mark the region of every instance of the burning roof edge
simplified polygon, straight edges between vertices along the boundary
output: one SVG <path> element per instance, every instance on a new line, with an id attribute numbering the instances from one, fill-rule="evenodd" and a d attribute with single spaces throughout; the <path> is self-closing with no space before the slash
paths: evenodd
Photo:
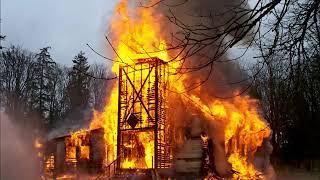
<path id="1" fill-rule="evenodd" d="M 86 108 L 78 108 L 70 112 L 69 115 L 58 124 L 57 127 L 48 132 L 46 137 L 45 139 L 46 141 L 50 141 L 50 140 L 62 137 L 67 136 L 77 131 L 82 130 L 89 130 L 89 129 L 93 114 L 93 109 L 88 107 L 84 107 Z"/>

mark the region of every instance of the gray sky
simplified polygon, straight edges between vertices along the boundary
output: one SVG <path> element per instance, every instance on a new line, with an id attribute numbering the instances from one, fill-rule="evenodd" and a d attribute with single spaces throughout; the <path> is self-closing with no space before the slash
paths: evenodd
<path id="1" fill-rule="evenodd" d="M 87 54 L 90 63 L 97 62 L 103 62 L 103 60 L 93 53 L 85 44 L 88 43 L 101 52 L 107 45 L 104 39 L 104 34 L 107 30 L 110 19 L 112 16 L 114 7 L 118 0 L 1 0 L 1 8 L 2 34 L 7 36 L 4 43 L 3 41 L 3 46 L 16 45 L 20 45 L 24 48 L 36 52 L 42 47 L 51 46 L 51 54 L 56 61 L 63 64 L 71 65 L 73 57 L 81 50 Z"/>
<path id="2" fill-rule="evenodd" d="M 73 57 L 81 50 L 85 52 L 90 63 L 99 62 L 104 62 L 106 61 L 90 50 L 86 45 L 87 42 L 96 50 L 100 52 L 104 52 L 108 45 L 103 36 L 108 29 L 109 23 L 112 16 L 114 7 L 118 0 L 1 0 L 2 34 L 7 36 L 2 45 L 7 47 L 11 44 L 16 45 L 20 45 L 24 48 L 34 52 L 38 52 L 40 48 L 48 46 L 53 47 L 50 51 L 55 61 L 62 64 L 71 65 Z M 252 61 L 253 52 L 249 52 L 244 59 Z M 229 54 L 231 56 L 237 56 L 240 51 L 234 51 Z M 256 0 L 250 0 L 251 4 Z M 111 57 L 110 54 L 105 56 Z"/>

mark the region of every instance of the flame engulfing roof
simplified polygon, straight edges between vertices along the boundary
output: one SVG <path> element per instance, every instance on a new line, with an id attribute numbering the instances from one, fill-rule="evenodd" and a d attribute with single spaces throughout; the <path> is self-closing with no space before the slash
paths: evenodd
<path id="1" fill-rule="evenodd" d="M 91 120 L 93 115 L 93 112 L 91 108 L 87 107 L 85 108 L 78 108 L 74 110 L 64 119 L 60 120 L 60 121 L 55 128 L 54 128 L 48 133 L 46 138 L 44 138 L 48 141 L 57 138 L 66 136 L 71 134 L 74 132 L 85 129 L 89 129 Z"/>

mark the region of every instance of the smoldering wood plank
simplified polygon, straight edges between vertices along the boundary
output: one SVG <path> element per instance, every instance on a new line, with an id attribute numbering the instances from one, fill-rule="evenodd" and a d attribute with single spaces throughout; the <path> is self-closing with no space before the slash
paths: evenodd
<path id="1" fill-rule="evenodd" d="M 175 168 L 177 172 L 189 172 L 198 173 L 200 170 L 201 165 L 201 161 L 200 160 L 198 161 L 192 161 L 180 160 L 176 160 L 175 163 Z"/>
<path id="2" fill-rule="evenodd" d="M 202 156 L 202 149 L 201 140 L 199 139 L 192 139 L 185 141 L 179 148 L 178 146 L 177 152 L 175 157 L 178 159 L 185 158 L 201 158 Z"/>

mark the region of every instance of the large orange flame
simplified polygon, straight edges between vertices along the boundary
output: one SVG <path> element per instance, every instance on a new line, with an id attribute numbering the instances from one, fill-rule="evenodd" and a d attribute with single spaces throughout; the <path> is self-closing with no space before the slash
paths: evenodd
<path id="1" fill-rule="evenodd" d="M 111 30 L 113 38 L 112 43 L 115 47 L 117 54 L 114 62 L 112 68 L 114 74 L 118 75 L 119 67 L 123 65 L 130 65 L 134 64 L 136 59 L 143 58 L 157 57 L 162 60 L 168 62 L 169 60 L 169 56 L 166 50 L 166 41 L 161 35 L 161 27 L 157 22 L 163 17 L 159 16 L 154 16 L 150 9 L 135 9 L 134 11 L 130 11 L 127 0 L 121 0 L 116 7 L 116 11 L 111 23 Z M 93 119 L 91 129 L 98 125 L 101 122 L 105 132 L 105 139 L 107 156 L 106 163 L 112 162 L 116 157 L 117 132 L 118 92 L 118 85 L 115 83 L 107 100 L 107 105 L 102 113 L 93 113 L 95 114 Z M 142 133 L 139 137 L 139 140 L 144 144 L 145 154 L 146 154 L 145 161 L 147 168 L 152 168 L 152 157 L 154 153 L 153 140 L 148 136 Z M 133 168 L 138 166 L 132 166 L 134 160 L 130 160 L 126 159 L 122 167 Z M 170 65 L 173 67 L 180 67 L 179 63 L 175 62 Z M 146 76 L 148 72 L 144 71 L 142 76 Z M 182 88 L 182 83 L 179 84 Z M 146 116 L 144 113 L 142 116 Z"/>
<path id="2" fill-rule="evenodd" d="M 258 113 L 255 101 L 246 96 L 242 97 L 237 97 L 231 100 L 225 101 L 219 100 L 212 98 L 212 103 L 208 104 L 204 103 L 201 98 L 191 93 L 181 98 L 187 103 L 193 102 L 196 106 L 206 117 L 207 121 L 215 123 L 219 122 L 225 124 L 225 145 L 226 155 L 234 170 L 238 172 L 234 176 L 235 179 L 251 179 L 260 173 L 253 167 L 252 161 L 254 154 L 265 138 L 269 137 L 270 131 L 267 125 Z M 171 74 L 174 74 L 176 69 L 182 65 L 177 61 L 171 61 L 169 54 L 166 49 L 167 47 L 166 39 L 162 34 L 160 23 L 163 17 L 154 12 L 152 8 L 129 8 L 128 0 L 121 0 L 116 7 L 115 14 L 111 23 L 112 43 L 116 51 L 115 58 L 112 68 L 113 73 L 117 75 L 120 66 L 134 64 L 136 59 L 142 58 L 157 57 L 165 61 L 170 63 Z M 94 128 L 100 124 L 104 129 L 105 134 L 106 156 L 105 163 L 107 164 L 113 161 L 116 157 L 117 134 L 118 90 L 117 82 L 115 83 L 109 96 L 106 101 L 107 103 L 102 113 L 95 112 L 91 127 Z M 144 145 L 145 153 L 145 163 L 148 169 L 152 167 L 152 157 L 154 153 L 153 144 L 148 134 L 139 134 L 139 140 Z M 188 75 L 183 75 L 178 81 L 174 81 L 175 76 L 170 76 L 169 81 L 174 82 L 173 90 L 180 92 L 185 91 L 185 86 L 182 79 L 188 79 Z M 127 159 L 123 162 L 122 167 L 127 168 L 135 168 L 140 167 L 137 160 Z"/>
<path id="3" fill-rule="evenodd" d="M 78 130 L 80 131 L 73 132 L 69 138 L 68 136 L 65 140 L 66 150 L 66 161 L 75 162 L 76 162 L 77 156 L 76 148 L 79 148 L 79 158 L 82 159 L 89 159 L 90 150 L 88 144 L 88 136 L 89 132 L 85 130 Z"/>

